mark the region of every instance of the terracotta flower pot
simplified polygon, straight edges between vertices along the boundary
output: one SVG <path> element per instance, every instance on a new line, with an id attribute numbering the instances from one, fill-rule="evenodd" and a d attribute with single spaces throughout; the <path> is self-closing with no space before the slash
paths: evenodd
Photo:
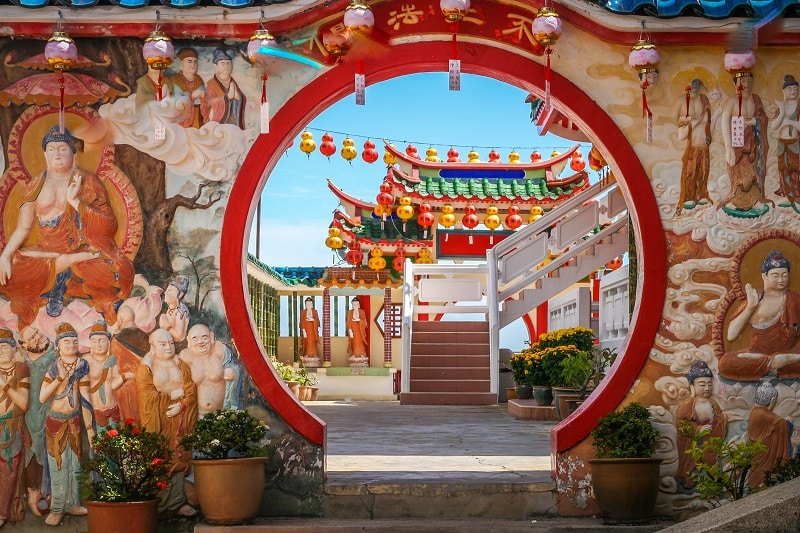
<path id="1" fill-rule="evenodd" d="M 102 502 L 83 500 L 88 512 L 87 517 L 88 533 L 152 533 L 157 530 L 158 522 L 158 508 L 159 500 L 132 502 Z"/>
<path id="2" fill-rule="evenodd" d="M 606 521 L 641 521 L 651 517 L 659 492 L 661 458 L 629 458 L 627 459 L 590 459 L 593 492 L 598 504 L 603 511 Z"/>
<path id="3" fill-rule="evenodd" d="M 256 457 L 254 458 L 237 458 L 213 460 L 192 460 L 195 478 L 195 486 L 200 507 L 206 521 L 211 524 L 224 525 L 243 524 L 251 521 L 257 516 L 263 496 L 265 483 L 265 467 L 266 457 Z"/>
<path id="4" fill-rule="evenodd" d="M 315 386 L 311 386 L 310 389 L 310 401 L 315 401 L 318 399 L 319 391 L 319 387 Z"/>

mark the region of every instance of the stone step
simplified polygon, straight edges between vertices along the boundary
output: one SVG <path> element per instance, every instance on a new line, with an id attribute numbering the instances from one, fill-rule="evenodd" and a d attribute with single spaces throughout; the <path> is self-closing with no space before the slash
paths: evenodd
<path id="1" fill-rule="evenodd" d="M 485 392 L 409 392 L 400 394 L 400 405 L 493 405 L 497 404 L 497 394 Z"/>
<path id="2" fill-rule="evenodd" d="M 412 325 L 412 330 L 415 334 L 418 332 L 474 332 L 481 331 L 488 332 L 488 322 L 482 321 L 414 321 Z M 419 312 L 423 312 L 422 307 Z"/>
<path id="3" fill-rule="evenodd" d="M 412 382 L 418 380 L 481 380 L 488 381 L 490 377 L 489 369 L 484 367 L 454 367 L 450 366 L 444 367 L 419 367 L 413 366 L 409 369 Z"/>
<path id="4" fill-rule="evenodd" d="M 426 368 L 450 367 L 461 368 L 476 367 L 489 368 L 490 363 L 488 355 L 459 355 L 435 353 L 427 354 L 412 354 L 410 363 L 410 367 Z"/>

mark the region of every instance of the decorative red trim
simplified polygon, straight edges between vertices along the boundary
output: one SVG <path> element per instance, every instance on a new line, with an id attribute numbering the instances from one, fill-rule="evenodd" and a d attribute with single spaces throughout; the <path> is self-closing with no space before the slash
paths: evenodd
<path id="1" fill-rule="evenodd" d="M 623 186 L 632 222 L 638 230 L 637 249 L 640 262 L 637 307 L 626 342 L 614 368 L 601 385 L 601 389 L 571 417 L 557 426 L 550 434 L 553 451 L 560 452 L 569 449 L 585 438 L 601 416 L 617 407 L 634 382 L 646 360 L 661 319 L 666 287 L 666 247 L 659 212 L 650 182 L 632 146 L 604 109 L 563 75 L 552 72 L 553 103 L 591 134 L 594 142 L 607 157 Z M 271 133 L 258 137 L 245 159 L 229 197 L 246 202 L 226 210 L 223 226 L 220 271 L 223 297 L 234 339 L 251 376 L 274 410 L 304 437 L 317 444 L 325 442 L 325 424 L 309 412 L 289 393 L 267 363 L 250 314 L 246 291 L 245 248 L 257 199 L 267 180 L 267 176 L 284 152 L 288 140 L 299 134 L 304 126 L 331 104 L 352 93 L 356 62 L 345 62 L 322 74 L 294 95 L 273 117 Z M 532 92 L 538 89 L 531 80 L 544 80 L 544 67 L 538 63 L 507 50 L 478 43 L 462 59 L 462 72 L 487 76 Z M 367 79 L 374 83 L 411 73 L 447 70 L 450 51 L 449 41 L 428 41 L 393 46 L 381 60 L 365 63 Z"/>

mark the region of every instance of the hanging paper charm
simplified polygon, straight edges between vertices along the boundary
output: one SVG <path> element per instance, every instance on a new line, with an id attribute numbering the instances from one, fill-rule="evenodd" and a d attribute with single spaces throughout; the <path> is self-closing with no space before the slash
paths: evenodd
<path id="1" fill-rule="evenodd" d="M 541 8 L 532 22 L 532 31 L 534 39 L 542 46 L 545 47 L 546 67 L 545 74 L 545 106 L 550 106 L 550 75 L 551 71 L 550 58 L 552 51 L 552 47 L 561 35 L 563 26 L 559 15 L 550 7 L 546 5 Z"/>
<path id="2" fill-rule="evenodd" d="M 739 148 L 744 146 L 744 119 L 741 115 L 744 88 L 741 80 L 745 77 L 752 77 L 751 71 L 755 64 L 755 56 L 752 50 L 745 50 L 743 51 L 727 52 L 724 57 L 724 65 L 727 71 L 733 75 L 733 80 L 736 85 L 738 101 L 738 111 L 737 115 L 731 117 L 731 146 Z"/>
<path id="3" fill-rule="evenodd" d="M 351 0 L 350 5 L 346 8 L 343 20 L 345 28 L 350 32 L 357 32 L 368 33 L 372 30 L 375 21 L 374 16 L 369 6 L 365 4 L 362 0 Z M 365 88 L 366 84 L 365 79 L 363 59 L 359 58 L 355 75 L 355 91 L 357 105 L 365 105 Z"/>
<path id="4" fill-rule="evenodd" d="M 460 85 L 461 63 L 458 57 L 457 36 L 458 22 L 464 19 L 470 8 L 470 0 L 440 0 L 440 7 L 447 21 L 451 24 L 452 35 L 452 49 L 451 58 L 449 61 L 449 89 L 455 91 L 460 90 Z"/>
<path id="5" fill-rule="evenodd" d="M 646 118 L 646 135 L 648 144 L 652 142 L 652 113 L 647 102 L 646 91 L 651 87 L 657 84 L 658 80 L 658 67 L 660 60 L 659 54 L 655 46 L 647 39 L 639 39 L 631 49 L 629 56 L 629 66 L 637 72 L 640 82 L 642 98 L 642 105 L 643 117 Z"/>

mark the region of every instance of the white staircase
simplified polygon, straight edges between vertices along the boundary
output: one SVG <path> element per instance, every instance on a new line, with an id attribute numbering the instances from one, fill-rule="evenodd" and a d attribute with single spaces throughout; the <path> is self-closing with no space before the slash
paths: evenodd
<path id="1" fill-rule="evenodd" d="M 497 394 L 499 329 L 513 322 L 590 274 L 606 263 L 628 251 L 628 221 L 626 204 L 617 184 L 600 181 L 546 213 L 543 217 L 500 242 L 487 252 L 487 262 L 482 265 L 416 265 L 407 260 L 404 271 L 403 334 L 403 365 L 401 377 L 401 404 L 404 395 L 414 391 L 413 377 L 419 370 L 412 371 L 414 323 L 419 324 L 421 315 L 435 316 L 442 313 L 450 319 L 462 317 L 472 321 L 478 313 L 488 325 L 490 393 Z M 441 343 L 444 347 L 453 341 Z"/>

